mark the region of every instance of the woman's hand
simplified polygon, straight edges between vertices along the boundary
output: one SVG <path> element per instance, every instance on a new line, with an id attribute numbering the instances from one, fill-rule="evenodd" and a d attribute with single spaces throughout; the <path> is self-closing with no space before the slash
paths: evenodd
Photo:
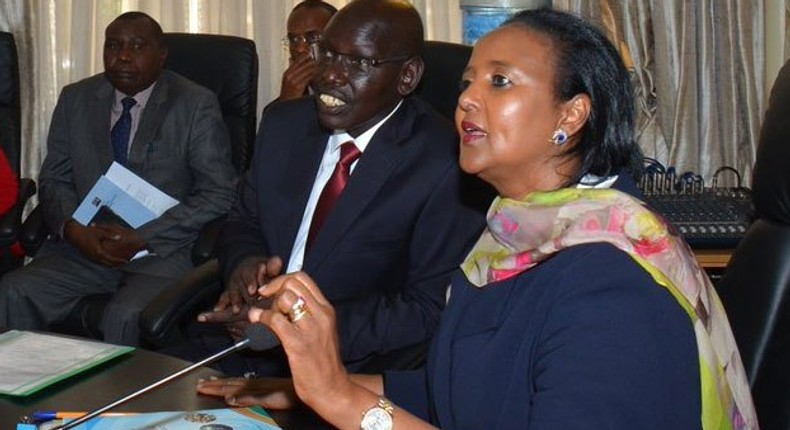
<path id="1" fill-rule="evenodd" d="M 292 381 L 286 378 L 261 378 L 257 379 L 235 378 L 220 378 L 200 381 L 197 386 L 197 391 L 202 394 L 222 397 L 229 406 L 239 407 L 260 406 L 271 409 L 288 409 L 294 407 L 297 401 Z"/>
<path id="2" fill-rule="evenodd" d="M 341 360 L 334 308 L 322 294 L 312 279 L 302 271 L 276 278 L 258 290 L 262 297 L 272 299 L 270 309 L 253 308 L 249 312 L 250 322 L 265 324 L 277 335 L 287 355 L 293 380 L 293 389 L 299 398 L 329 423 L 338 428 L 359 428 L 363 413 L 377 403 L 379 397 L 384 390 L 381 376 L 348 375 Z M 399 428 L 434 428 L 396 406 L 394 416 Z M 277 397 L 266 397 L 263 403 L 253 403 L 275 408 Z M 228 384 L 227 392 L 231 393 L 235 402 L 239 402 L 240 398 L 235 393 L 241 392 L 241 387 L 235 392 L 232 384 Z M 252 383 L 235 382 L 243 387 Z M 252 398 L 262 400 L 259 395 Z"/>
<path id="3" fill-rule="evenodd" d="M 268 309 L 253 308 L 249 313 L 250 321 L 254 323 L 262 323 L 271 328 L 280 340 L 288 358 L 295 391 L 300 399 L 320 414 L 326 408 L 332 408 L 332 399 L 341 398 L 354 389 L 340 357 L 338 336 L 334 309 L 322 294 L 312 279 L 304 272 L 297 272 L 276 278 L 259 289 L 259 294 L 266 298 L 272 298 L 272 306 Z"/>

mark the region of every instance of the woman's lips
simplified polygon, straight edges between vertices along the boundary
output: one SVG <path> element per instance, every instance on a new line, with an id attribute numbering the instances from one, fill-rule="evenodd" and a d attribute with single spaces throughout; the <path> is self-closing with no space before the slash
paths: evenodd
<path id="1" fill-rule="evenodd" d="M 482 128 L 475 124 L 471 122 L 467 121 L 462 121 L 461 125 L 462 131 L 462 139 L 463 143 L 470 143 L 476 140 L 481 139 L 487 136 L 487 134 Z"/>

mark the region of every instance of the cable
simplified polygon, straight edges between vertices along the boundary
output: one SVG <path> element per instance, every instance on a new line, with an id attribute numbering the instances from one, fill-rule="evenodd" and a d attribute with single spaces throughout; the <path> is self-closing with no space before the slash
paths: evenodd
<path id="1" fill-rule="evenodd" d="M 713 174 L 712 185 L 713 188 L 718 188 L 718 175 L 722 172 L 729 171 L 735 174 L 737 181 L 737 188 L 742 188 L 742 179 L 740 174 L 738 170 L 730 166 L 722 166 L 716 170 Z"/>

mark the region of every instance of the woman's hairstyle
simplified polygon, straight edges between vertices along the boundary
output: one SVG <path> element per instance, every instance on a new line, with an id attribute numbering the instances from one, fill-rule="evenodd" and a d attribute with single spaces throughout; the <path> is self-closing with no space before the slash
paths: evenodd
<path id="1" fill-rule="evenodd" d="M 634 97 L 630 77 L 618 52 L 602 31 L 582 19 L 568 13 L 547 9 L 520 11 L 501 25 L 521 25 L 550 39 L 555 65 L 555 97 L 561 101 L 566 101 L 581 93 L 587 94 L 591 101 L 590 116 L 581 131 L 581 139 L 563 155 L 579 158 L 581 163 L 579 172 L 572 182 L 578 182 L 586 173 L 604 177 L 620 173 L 629 173 L 638 179 L 642 169 L 642 153 L 635 140 L 634 129 Z"/>

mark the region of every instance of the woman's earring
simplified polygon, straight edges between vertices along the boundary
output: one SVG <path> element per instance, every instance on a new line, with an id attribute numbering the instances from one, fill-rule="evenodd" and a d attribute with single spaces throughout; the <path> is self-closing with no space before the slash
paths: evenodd
<path id="1" fill-rule="evenodd" d="M 567 134 L 562 128 L 558 128 L 553 134 L 551 140 L 554 144 L 560 146 L 566 143 L 568 139 L 568 135 Z"/>

